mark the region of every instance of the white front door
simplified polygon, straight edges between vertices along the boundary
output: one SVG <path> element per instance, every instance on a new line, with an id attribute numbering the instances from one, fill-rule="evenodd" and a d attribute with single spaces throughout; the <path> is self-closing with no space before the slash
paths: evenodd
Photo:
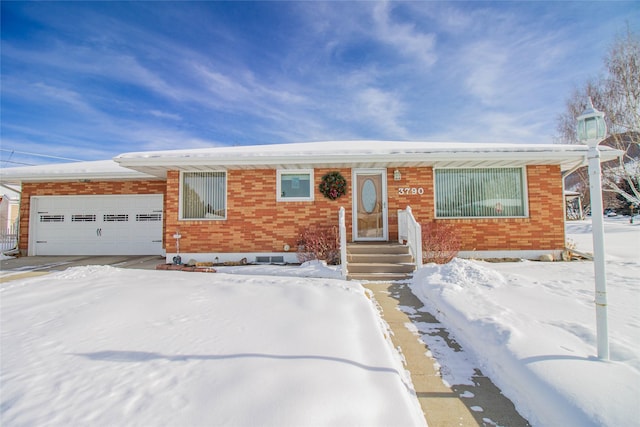
<path id="1" fill-rule="evenodd" d="M 31 198 L 31 208 L 29 242 L 29 255 L 162 255 L 163 196 L 154 194 L 148 195 L 136 195 L 70 196 L 35 196 Z"/>
<path id="2" fill-rule="evenodd" d="M 354 195 L 353 200 L 353 241 L 388 241 L 387 194 L 386 169 L 354 169 L 352 178 Z"/>

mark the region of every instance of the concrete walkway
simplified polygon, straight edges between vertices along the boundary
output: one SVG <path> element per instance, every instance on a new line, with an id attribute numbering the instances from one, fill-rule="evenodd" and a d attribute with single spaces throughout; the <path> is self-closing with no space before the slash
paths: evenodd
<path id="1" fill-rule="evenodd" d="M 473 378 L 474 385 L 455 385 L 448 387 L 444 384 L 440 375 L 434 367 L 434 359 L 426 355 L 429 348 L 419 340 L 419 336 L 409 330 L 406 325 L 416 322 L 439 323 L 431 314 L 421 311 L 423 304 L 415 297 L 406 284 L 371 282 L 363 285 L 372 291 L 375 299 L 381 308 L 384 320 L 388 323 L 393 333 L 391 338 L 396 348 L 400 347 L 406 361 L 406 366 L 411 374 L 412 381 L 429 427 L 472 426 L 495 426 L 526 427 L 530 424 L 519 415 L 511 401 L 505 397 L 493 383 L 478 370 Z M 459 346 L 449 336 L 445 328 L 440 328 L 438 332 L 449 345 L 459 350 Z M 401 311 L 400 306 L 413 308 L 411 316 Z"/>

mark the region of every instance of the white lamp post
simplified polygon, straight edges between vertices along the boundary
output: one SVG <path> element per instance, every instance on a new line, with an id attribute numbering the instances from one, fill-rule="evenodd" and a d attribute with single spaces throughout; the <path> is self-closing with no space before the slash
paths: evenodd
<path id="1" fill-rule="evenodd" d="M 609 361 L 609 351 L 607 309 L 606 282 L 604 239 L 603 210 L 601 176 L 600 155 L 598 144 L 604 140 L 607 131 L 603 113 L 594 108 L 591 99 L 589 99 L 589 106 L 577 119 L 577 137 L 579 141 L 589 147 L 587 157 L 591 204 L 592 230 L 593 240 L 595 283 L 596 324 L 597 330 L 597 346 L 598 358 Z"/>

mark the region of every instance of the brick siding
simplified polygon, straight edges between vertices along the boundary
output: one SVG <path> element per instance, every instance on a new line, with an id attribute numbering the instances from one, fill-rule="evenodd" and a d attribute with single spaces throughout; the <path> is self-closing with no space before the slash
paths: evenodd
<path id="1" fill-rule="evenodd" d="M 233 170 L 228 172 L 227 220 L 178 220 L 179 171 L 169 171 L 167 183 L 168 192 L 165 199 L 166 219 L 165 241 L 169 252 L 175 249 L 175 240 L 172 236 L 179 230 L 182 237 L 180 243 L 182 252 L 281 252 L 286 243 L 294 250 L 301 230 L 315 224 L 337 225 L 338 209 L 343 205 L 347 216 L 347 235 L 350 242 L 352 234 L 352 198 L 351 169 L 338 169 L 348 181 L 348 193 L 334 201 L 325 198 L 318 190 L 322 175 L 335 169 L 314 169 L 314 202 L 276 202 L 276 170 L 260 170 Z M 421 223 L 433 221 L 455 223 L 462 236 L 462 250 L 549 250 L 562 249 L 565 245 L 562 182 L 559 166 L 528 166 L 527 171 L 529 206 L 529 216 L 524 218 L 440 219 L 434 219 L 433 168 L 401 168 L 401 181 L 393 181 L 393 168 L 387 168 L 389 240 L 397 240 L 397 211 L 411 205 L 415 218 Z M 424 194 L 399 195 L 400 187 L 423 187 Z"/>
<path id="2" fill-rule="evenodd" d="M 165 202 L 166 231 L 165 236 L 167 252 L 175 252 L 175 240 L 172 236 L 179 230 L 181 235 L 180 246 L 181 252 L 282 252 L 285 244 L 290 246 L 292 251 L 296 251 L 298 236 L 303 229 L 312 225 L 321 224 L 337 225 L 339 208 L 343 206 L 350 212 L 352 203 L 350 185 L 345 195 L 336 200 L 327 199 L 317 190 L 324 174 L 337 170 L 350 182 L 351 169 L 328 169 L 316 168 L 314 172 L 314 201 L 296 202 L 276 202 L 276 170 L 265 169 L 253 170 L 231 170 L 227 172 L 227 220 L 179 220 L 179 171 L 169 171 L 167 178 L 167 195 Z M 351 224 L 347 224 L 348 233 L 351 234 Z"/>
<path id="3" fill-rule="evenodd" d="M 352 198 L 351 169 L 316 168 L 314 172 L 314 201 L 300 202 L 276 202 L 276 170 L 269 169 L 249 170 L 231 170 L 227 172 L 227 220 L 179 220 L 180 172 L 169 170 L 166 181 L 121 181 L 31 183 L 24 183 L 20 211 L 21 216 L 20 249 L 26 252 L 28 241 L 30 196 L 47 195 L 164 194 L 164 246 L 168 253 L 176 251 L 174 235 L 178 230 L 181 235 L 180 248 L 183 253 L 219 252 L 281 252 L 286 244 L 295 252 L 299 233 L 313 224 L 337 225 L 339 207 L 344 207 L 346 211 L 348 241 L 352 235 Z M 387 168 L 389 240 L 397 240 L 397 211 L 411 205 L 415 218 L 422 223 L 436 221 L 456 224 L 462 238 L 462 250 L 549 250 L 562 249 L 565 245 L 562 178 L 559 166 L 538 165 L 526 167 L 529 204 L 529 217 L 523 218 L 435 219 L 433 168 L 399 167 L 402 177 L 398 182 L 393 179 L 394 168 Z M 347 194 L 336 200 L 327 199 L 317 190 L 323 175 L 334 170 L 339 170 L 348 182 Z M 399 195 L 399 189 L 406 187 L 424 188 L 424 194 Z"/>
<path id="4" fill-rule="evenodd" d="M 439 219 L 435 219 L 433 172 L 432 168 L 401 168 L 402 176 L 401 181 L 393 181 L 393 171 L 389 169 L 388 178 L 390 217 L 389 229 L 397 235 L 397 209 L 403 209 L 408 205 L 412 206 L 412 211 L 418 222 L 422 223 L 435 221 L 455 224 L 462 238 L 462 251 L 527 250 L 553 250 L 565 248 L 563 193 L 561 173 L 559 166 L 553 165 L 537 165 L 526 167 L 529 208 L 529 217 L 523 218 Z M 423 187 L 425 191 L 423 195 L 400 196 L 397 191 L 401 187 Z"/>

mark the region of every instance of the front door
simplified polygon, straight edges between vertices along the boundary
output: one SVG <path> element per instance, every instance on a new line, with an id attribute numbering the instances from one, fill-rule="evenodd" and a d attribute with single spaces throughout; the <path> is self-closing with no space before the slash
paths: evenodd
<path id="1" fill-rule="evenodd" d="M 354 214 L 353 221 L 353 241 L 388 241 L 387 216 L 386 169 L 356 169 L 353 173 L 354 190 L 353 205 L 353 210 Z"/>

